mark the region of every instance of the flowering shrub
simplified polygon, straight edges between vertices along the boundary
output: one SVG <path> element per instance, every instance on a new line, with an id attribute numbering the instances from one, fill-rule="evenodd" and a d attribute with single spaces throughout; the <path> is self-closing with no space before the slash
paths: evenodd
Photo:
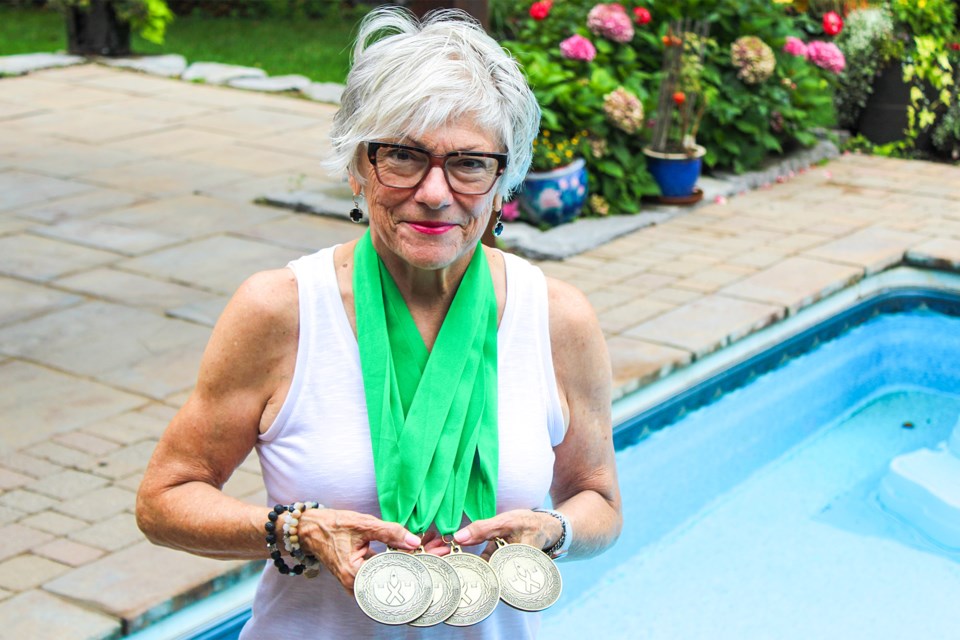
<path id="1" fill-rule="evenodd" d="M 894 38 L 894 24 L 890 11 L 883 7 L 871 7 L 853 11 L 847 15 L 847 27 L 835 41 L 843 53 L 847 64 L 840 76 L 834 98 L 838 122 L 841 127 L 854 129 L 873 89 L 874 79 L 891 60 L 902 54 L 903 44 Z"/>
<path id="2" fill-rule="evenodd" d="M 536 20 L 543 20 L 549 16 L 550 11 L 552 8 L 552 0 L 540 0 L 535 2 L 530 6 L 529 13 L 530 17 Z"/>
<path id="3" fill-rule="evenodd" d="M 822 21 L 822 25 L 824 33 L 830 36 L 835 36 L 841 32 L 844 26 L 844 22 L 841 16 L 836 11 L 828 11 L 823 16 Z"/>
<path id="4" fill-rule="evenodd" d="M 591 41 L 584 37 L 578 34 L 574 34 L 561 42 L 559 46 L 562 54 L 566 58 L 572 60 L 579 60 L 589 62 L 593 60 L 596 56 L 596 49 Z"/>
<path id="5" fill-rule="evenodd" d="M 593 33 L 619 43 L 626 43 L 631 41 L 635 35 L 632 23 L 623 6 L 619 4 L 598 4 L 589 11 L 587 18 L 587 27 Z"/>
<path id="6" fill-rule="evenodd" d="M 755 36 L 743 36 L 735 41 L 731 46 L 731 60 L 734 66 L 738 69 L 737 76 L 747 84 L 759 84 L 766 81 L 773 74 L 776 64 L 775 56 L 771 48 L 759 38 Z"/>
<path id="7" fill-rule="evenodd" d="M 788 54 L 799 57 L 807 57 L 807 45 L 799 38 L 792 36 L 787 36 L 783 50 Z"/>
<path id="8" fill-rule="evenodd" d="M 843 54 L 836 44 L 830 42 L 814 41 L 807 44 L 807 57 L 812 63 L 835 74 L 841 73 L 847 65 Z"/>
<path id="9" fill-rule="evenodd" d="M 543 130 L 533 144 L 533 157 L 531 169 L 535 171 L 548 171 L 568 165 L 580 154 L 581 134 L 576 134 L 569 138 L 554 134 L 547 130 Z"/>
<path id="10" fill-rule="evenodd" d="M 619 129 L 629 134 L 635 134 L 643 127 L 644 112 L 643 106 L 637 96 L 628 91 L 621 86 L 612 92 L 604 96 L 603 110 L 610 122 Z"/>
<path id="11" fill-rule="evenodd" d="M 540 129 L 566 139 L 587 130 L 581 145 L 591 184 L 590 210 L 596 215 L 638 212 L 642 196 L 659 194 L 641 150 L 650 142 L 657 109 L 668 24 L 683 16 L 710 19 L 703 64 L 684 66 L 690 71 L 667 96 L 671 107 L 695 107 L 693 120 L 701 121 L 696 141 L 707 148 L 706 165 L 740 172 L 760 166 L 767 154 L 782 152 L 785 146 L 816 143 L 812 129 L 832 125 L 831 73 L 783 50 L 786 38 L 800 34 L 802 19 L 779 4 L 765 0 L 678 0 L 663 3 L 652 0 L 619 0 L 618 4 L 583 0 L 556 0 L 532 13 L 532 0 L 489 0 L 493 35 L 519 60 L 544 112 Z M 752 78 L 767 77 L 767 81 L 748 85 L 737 77 L 742 70 L 733 63 L 731 45 L 743 36 L 754 36 L 768 45 L 746 73 Z M 709 96 L 706 110 L 695 96 Z"/>

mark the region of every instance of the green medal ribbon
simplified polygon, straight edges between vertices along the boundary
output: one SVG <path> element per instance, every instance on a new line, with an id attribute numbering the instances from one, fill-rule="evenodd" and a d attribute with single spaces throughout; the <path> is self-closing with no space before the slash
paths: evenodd
<path id="1" fill-rule="evenodd" d="M 472 521 L 495 516 L 498 467 L 497 371 L 497 305 L 490 271 L 483 249 L 478 245 L 441 327 L 432 351 L 428 351 L 400 292 L 374 248 L 368 231 L 359 241 L 354 252 L 353 288 L 361 366 L 370 427 L 378 495 L 383 519 L 399 523 L 420 534 L 434 522 L 442 535 L 457 531 L 465 512 Z"/>

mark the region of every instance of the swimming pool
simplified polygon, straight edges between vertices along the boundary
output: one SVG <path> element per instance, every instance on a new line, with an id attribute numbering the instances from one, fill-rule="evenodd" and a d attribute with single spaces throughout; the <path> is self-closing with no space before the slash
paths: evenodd
<path id="1" fill-rule="evenodd" d="M 955 634 L 955 599 L 960 590 L 960 551 L 943 549 L 883 509 L 876 498 L 879 484 L 892 457 L 946 440 L 960 413 L 960 318 L 922 310 L 881 316 L 753 381 L 618 452 L 626 527 L 615 547 L 592 562 L 564 566 L 565 598 L 544 618 L 543 637 L 580 638 L 589 633 L 612 638 L 946 638 Z M 629 440 L 629 426 L 619 438 Z"/>
<path id="2" fill-rule="evenodd" d="M 960 299 L 934 291 L 898 290 L 849 307 L 859 292 L 817 314 L 831 319 L 801 330 L 785 325 L 773 331 L 776 348 L 760 348 L 749 339 L 728 350 L 724 366 L 705 362 L 646 390 L 640 403 L 655 406 L 621 408 L 616 438 L 626 526 L 617 546 L 596 559 L 563 563 L 564 596 L 544 617 L 542 637 L 579 638 L 583 636 L 673 638 L 945 637 L 954 595 L 960 592 L 960 556 L 936 547 L 910 527 L 895 520 L 875 503 L 876 483 L 892 456 L 943 440 L 960 410 Z M 165 633 L 162 624 L 136 637 L 140 640 L 181 637 L 208 640 L 235 638 L 247 614 L 243 609 L 253 585 L 246 583 L 233 590 L 237 606 L 201 632 Z"/>

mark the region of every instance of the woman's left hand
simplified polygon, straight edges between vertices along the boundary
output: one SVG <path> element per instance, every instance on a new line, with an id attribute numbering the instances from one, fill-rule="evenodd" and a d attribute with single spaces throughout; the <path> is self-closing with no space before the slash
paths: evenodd
<path id="1" fill-rule="evenodd" d="M 454 534 L 454 539 L 457 544 L 464 546 L 480 544 L 485 542 L 489 543 L 481 555 L 487 560 L 496 548 L 495 540 L 499 537 L 509 543 L 524 543 L 539 549 L 549 548 L 558 541 L 562 533 L 562 527 L 558 519 L 548 514 L 525 509 L 519 509 L 505 512 L 488 519 L 475 521 Z"/>

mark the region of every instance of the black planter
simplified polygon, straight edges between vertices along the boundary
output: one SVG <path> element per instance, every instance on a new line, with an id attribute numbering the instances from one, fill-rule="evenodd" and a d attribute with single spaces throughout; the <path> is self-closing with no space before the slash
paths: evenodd
<path id="1" fill-rule="evenodd" d="M 898 63 L 887 66 L 875 79 L 872 92 L 857 122 L 857 132 L 875 144 L 884 144 L 904 139 L 908 123 L 907 109 L 910 104 L 910 84 L 904 82 L 902 66 Z M 930 151 L 932 147 L 930 131 L 920 132 L 915 147 L 919 150 Z M 928 85 L 925 89 L 929 97 L 934 98 L 937 93 Z"/>
<path id="2" fill-rule="evenodd" d="M 107 0 L 91 0 L 89 8 L 84 10 L 74 7 L 67 8 L 66 17 L 69 53 L 77 55 L 118 56 L 130 55 L 130 25 L 117 17 L 112 3 Z"/>

